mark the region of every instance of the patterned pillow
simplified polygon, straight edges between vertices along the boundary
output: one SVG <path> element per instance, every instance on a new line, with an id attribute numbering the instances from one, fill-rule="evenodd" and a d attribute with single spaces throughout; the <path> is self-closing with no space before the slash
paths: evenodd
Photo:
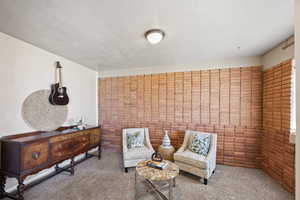
<path id="1" fill-rule="evenodd" d="M 210 147 L 211 140 L 211 136 L 208 134 L 195 134 L 190 144 L 189 149 L 193 152 L 197 153 L 206 157 L 208 154 Z"/>
<path id="2" fill-rule="evenodd" d="M 127 133 L 127 145 L 128 149 L 135 148 L 144 147 L 144 135 L 142 131 L 134 131 L 136 132 L 131 132 Z"/>

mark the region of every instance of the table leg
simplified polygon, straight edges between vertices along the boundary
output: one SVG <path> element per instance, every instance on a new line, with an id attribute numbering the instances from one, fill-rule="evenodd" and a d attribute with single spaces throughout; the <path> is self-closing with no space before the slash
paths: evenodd
<path id="1" fill-rule="evenodd" d="M 169 200 L 173 200 L 173 192 L 174 180 L 176 179 L 171 180 L 173 179 L 169 180 Z"/>
<path id="2" fill-rule="evenodd" d="M 147 182 L 151 188 L 150 192 L 151 191 L 152 191 L 156 193 L 158 196 L 159 194 L 160 199 L 165 200 L 170 200 L 158 189 L 160 188 L 157 188 L 153 182 L 147 179 L 144 180 L 146 180 L 146 184 Z M 172 188 L 173 186 L 172 180 L 168 180 L 167 182 L 168 186 L 167 184 L 168 188 L 171 184 Z"/>
<path id="3" fill-rule="evenodd" d="M 174 178 L 173 181 L 173 187 L 176 187 L 176 178 Z"/>
<path id="4" fill-rule="evenodd" d="M 135 200 L 137 200 L 137 195 L 138 197 L 137 192 L 137 173 L 135 170 Z"/>

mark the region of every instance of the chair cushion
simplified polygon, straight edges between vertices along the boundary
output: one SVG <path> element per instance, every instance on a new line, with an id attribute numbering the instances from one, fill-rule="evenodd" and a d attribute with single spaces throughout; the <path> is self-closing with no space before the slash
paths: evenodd
<path id="1" fill-rule="evenodd" d="M 211 135 L 210 134 L 206 134 L 200 133 L 202 134 L 196 134 L 192 136 L 192 139 L 189 146 L 189 150 L 198 154 L 205 156 L 207 156 L 210 148 L 211 139 Z"/>
<path id="2" fill-rule="evenodd" d="M 128 149 L 135 148 L 140 148 L 145 146 L 144 143 L 144 131 L 140 129 L 131 129 L 129 132 L 128 130 L 126 134 L 127 142 L 127 147 Z"/>
<path id="3" fill-rule="evenodd" d="M 185 151 L 177 153 L 174 154 L 174 160 L 177 161 L 194 166 L 195 167 L 202 169 L 207 169 L 208 167 L 208 159 L 207 161 L 205 156 L 193 152 L 188 149 L 185 150 Z"/>
<path id="4" fill-rule="evenodd" d="M 141 147 L 139 148 L 134 148 L 128 149 L 128 150 L 124 155 L 124 159 L 126 160 L 143 159 L 150 159 L 152 154 L 151 150 L 149 148 L 145 147 Z"/>

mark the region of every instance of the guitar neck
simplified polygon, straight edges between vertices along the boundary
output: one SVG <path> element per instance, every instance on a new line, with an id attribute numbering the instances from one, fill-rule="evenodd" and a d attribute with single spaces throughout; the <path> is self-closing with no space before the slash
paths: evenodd
<path id="1" fill-rule="evenodd" d="M 60 88 L 64 87 L 62 85 L 62 81 L 61 68 L 58 68 L 59 74 L 58 73 L 58 78 L 59 88 Z"/>
<path id="2" fill-rule="evenodd" d="M 58 78 L 59 88 L 62 88 L 63 87 L 62 82 L 62 72 L 61 74 L 62 66 L 60 64 L 59 60 L 57 63 L 56 61 L 56 67 L 58 71 Z"/>

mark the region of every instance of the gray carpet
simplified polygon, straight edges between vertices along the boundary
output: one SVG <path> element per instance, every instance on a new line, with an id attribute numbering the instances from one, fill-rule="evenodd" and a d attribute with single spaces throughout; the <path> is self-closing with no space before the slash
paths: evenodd
<path id="1" fill-rule="evenodd" d="M 92 158 L 76 166 L 75 176 L 69 176 L 65 174 L 60 174 L 24 192 L 25 200 L 134 200 L 134 169 L 130 169 L 126 175 L 121 168 L 121 155 L 118 153 L 103 152 L 102 160 Z M 294 199 L 293 195 L 287 192 L 278 184 L 260 170 L 218 165 L 215 174 L 211 177 L 207 186 L 202 184 L 197 177 L 182 172 L 177 179 L 177 185 L 174 190 L 174 199 L 177 200 L 265 200 L 290 200 Z M 149 194 L 139 199 L 150 200 L 155 199 L 153 195 Z M 143 190 L 143 184 L 139 184 L 139 191 Z"/>

